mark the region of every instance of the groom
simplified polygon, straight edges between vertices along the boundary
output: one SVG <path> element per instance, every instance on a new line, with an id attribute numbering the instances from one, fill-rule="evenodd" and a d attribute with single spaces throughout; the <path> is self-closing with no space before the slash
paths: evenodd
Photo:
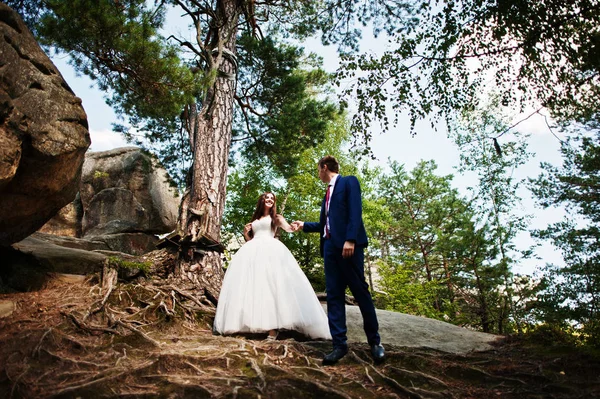
<path id="1" fill-rule="evenodd" d="M 306 233 L 315 232 L 321 234 L 320 247 L 321 254 L 324 258 L 329 326 L 333 342 L 333 351 L 323 358 L 323 365 L 333 365 L 348 353 L 345 302 L 345 291 L 348 286 L 360 308 L 364 323 L 364 328 L 374 361 L 380 364 L 385 358 L 384 349 L 380 342 L 376 312 L 364 275 L 364 248 L 369 245 L 362 219 L 362 203 L 359 182 L 355 176 L 339 176 L 339 164 L 333 156 L 325 156 L 318 163 L 319 177 L 327 186 L 327 191 L 322 204 L 319 222 L 310 222 L 296 221 L 292 223 L 294 230 L 302 229 Z"/>

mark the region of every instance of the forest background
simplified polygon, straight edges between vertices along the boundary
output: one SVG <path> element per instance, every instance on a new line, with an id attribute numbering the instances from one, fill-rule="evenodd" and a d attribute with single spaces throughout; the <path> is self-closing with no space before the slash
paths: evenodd
<path id="1" fill-rule="evenodd" d="M 560 82 L 580 90 L 570 100 L 579 103 L 579 111 L 572 112 L 573 105 L 543 99 L 536 90 L 546 84 L 536 76 L 538 87 L 521 87 L 519 79 L 508 83 L 525 91 L 508 98 L 496 75 L 528 65 L 522 58 L 509 58 L 495 65 L 499 69 L 482 71 L 478 88 L 490 88 L 476 94 L 478 99 L 467 106 L 459 101 L 461 93 L 453 90 L 463 82 L 423 73 L 416 79 L 439 79 L 438 90 L 446 85 L 447 104 L 431 103 L 417 111 L 406 104 L 412 99 L 405 93 L 394 100 L 385 90 L 387 68 L 399 65 L 388 57 L 406 45 L 393 30 L 381 31 L 376 18 L 356 22 L 364 34 L 357 49 L 336 55 L 335 46 L 323 47 L 315 35 L 290 41 L 320 56 L 299 55 L 298 70 L 324 69 L 326 73 L 314 78 L 309 96 L 339 105 L 339 113 L 325 112 L 320 132 L 324 139 L 300 146 L 289 136 L 263 141 L 256 131 L 243 135 L 244 114 L 238 114 L 229 162 L 226 205 L 222 221 L 222 242 L 239 239 L 241 226 L 248 221 L 259 193 L 274 190 L 288 220 L 317 220 L 323 190 L 316 176 L 315 162 L 325 153 L 339 158 L 343 174 L 357 174 L 363 187 L 365 223 L 371 240 L 367 258 L 368 270 L 376 270 L 380 278 L 375 298 L 382 308 L 431 317 L 488 332 L 500 333 L 523 332 L 543 323 L 574 333 L 583 341 L 598 343 L 599 316 L 597 302 L 599 289 L 595 223 L 598 209 L 559 180 L 560 174 L 593 179 L 586 187 L 597 193 L 597 161 L 586 164 L 586 154 L 592 157 L 598 151 L 594 137 L 597 108 L 579 98 L 594 96 L 598 77 L 598 65 L 586 59 L 598 46 L 583 51 L 581 35 L 598 39 L 598 23 L 584 12 L 597 10 L 597 2 L 582 2 L 566 12 L 557 2 L 541 2 L 538 9 L 507 9 L 532 25 L 530 36 L 538 27 L 550 35 L 552 18 L 571 18 L 574 11 L 582 23 L 559 35 L 576 54 L 565 62 L 564 53 L 552 60 L 559 48 L 546 47 L 537 62 L 551 61 L 558 71 L 563 63 L 573 60 L 579 83 L 567 82 L 560 73 L 549 73 Z M 66 61 L 77 52 L 47 36 L 46 45 L 63 50 L 52 57 L 77 95 L 82 98 L 89 119 L 93 150 L 103 150 L 123 144 L 111 131 L 125 132 L 130 141 L 156 151 L 157 143 L 128 118 L 123 106 L 115 113 L 103 101 L 118 105 L 106 81 L 90 81 L 77 74 L 92 75 L 97 72 L 76 59 L 73 69 Z M 324 289 L 317 237 L 281 235 L 318 291 Z M 185 29 L 181 9 L 171 8 L 165 13 L 166 29 L 158 32 L 165 38 L 173 34 L 191 41 L 195 32 Z M 161 157 L 182 187 L 190 164 L 189 154 L 183 150 Z M 452 5 L 438 3 L 421 10 L 437 33 L 436 15 L 456 16 Z M 432 42 L 448 54 L 457 46 L 431 34 L 431 42 L 422 42 L 423 50 Z M 519 41 L 517 28 L 508 39 L 493 34 L 490 42 Z M 460 72 L 478 72 L 476 63 L 466 60 Z M 546 211 L 552 205 L 559 205 L 557 212 Z M 455 28 L 458 38 L 465 32 Z M 278 130 L 272 123 L 266 130 Z M 550 163 L 539 168 L 540 160 Z M 380 160 L 368 161 L 371 154 Z M 120 125 L 110 130 L 106 124 Z M 142 7 L 142 1 L 129 6 Z"/>

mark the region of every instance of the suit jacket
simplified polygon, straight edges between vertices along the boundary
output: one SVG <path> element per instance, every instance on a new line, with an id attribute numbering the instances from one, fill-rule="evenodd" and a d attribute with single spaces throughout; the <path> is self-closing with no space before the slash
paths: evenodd
<path id="1" fill-rule="evenodd" d="M 329 209 L 330 239 L 335 246 L 342 249 L 345 241 L 354 241 L 356 246 L 368 246 L 368 241 L 362 218 L 362 204 L 360 186 L 358 179 L 354 176 L 348 176 L 346 177 L 339 175 L 336 180 L 333 193 L 331 195 Z M 303 232 L 316 232 L 320 233 L 320 250 L 322 256 L 324 241 L 323 234 L 326 221 L 325 196 L 322 203 L 320 218 L 320 222 L 304 222 Z"/>

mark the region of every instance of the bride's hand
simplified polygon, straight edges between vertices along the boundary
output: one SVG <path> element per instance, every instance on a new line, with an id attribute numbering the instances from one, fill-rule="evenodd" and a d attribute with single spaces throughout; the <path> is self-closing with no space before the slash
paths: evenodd
<path id="1" fill-rule="evenodd" d="M 243 235 L 247 235 L 250 231 L 252 228 L 252 223 L 247 223 L 244 227 L 243 233 L 245 234 Z"/>

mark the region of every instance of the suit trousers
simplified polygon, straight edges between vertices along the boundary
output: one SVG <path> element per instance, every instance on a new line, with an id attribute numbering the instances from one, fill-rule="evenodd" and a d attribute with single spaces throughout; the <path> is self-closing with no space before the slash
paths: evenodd
<path id="1" fill-rule="evenodd" d="M 369 345 L 380 344 L 380 337 L 378 331 L 378 322 L 372 298 L 364 274 L 364 247 L 356 245 L 352 258 L 342 258 L 342 249 L 334 246 L 331 240 L 325 240 L 323 249 L 326 283 L 328 319 L 334 347 L 347 347 L 347 334 L 345 300 L 345 291 L 347 286 L 357 302 L 363 318 L 363 325 Z"/>

